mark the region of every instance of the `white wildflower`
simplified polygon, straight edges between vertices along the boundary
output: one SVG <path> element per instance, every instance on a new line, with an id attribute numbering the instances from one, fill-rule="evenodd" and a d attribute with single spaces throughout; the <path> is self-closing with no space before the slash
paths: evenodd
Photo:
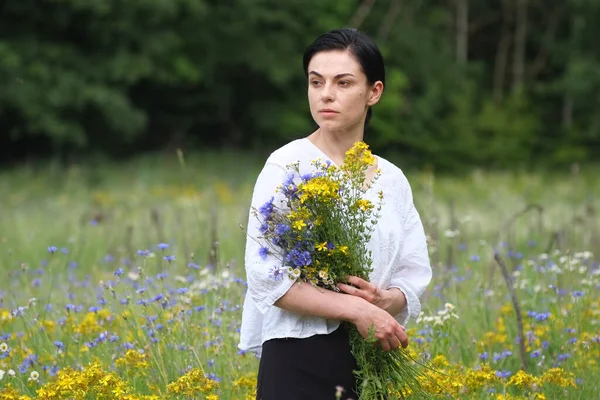
<path id="1" fill-rule="evenodd" d="M 446 230 L 445 232 L 445 236 L 449 238 L 453 238 L 458 236 L 460 233 L 460 231 L 458 230 Z"/>
<path id="2" fill-rule="evenodd" d="M 39 373 L 36 371 L 32 371 L 29 376 L 28 381 L 33 381 L 37 382 L 39 378 Z"/>

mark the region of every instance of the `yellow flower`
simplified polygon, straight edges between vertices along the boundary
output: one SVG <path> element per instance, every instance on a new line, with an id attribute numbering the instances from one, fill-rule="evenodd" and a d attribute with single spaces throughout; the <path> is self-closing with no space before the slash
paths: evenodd
<path id="1" fill-rule="evenodd" d="M 340 252 L 341 252 L 345 255 L 349 254 L 348 253 L 348 247 L 346 246 L 341 246 L 338 248 Z"/>
<path id="2" fill-rule="evenodd" d="M 520 370 L 511 376 L 508 382 L 509 387 L 511 384 L 520 388 L 531 388 L 533 384 L 539 384 L 538 378 L 531 375 L 521 370 Z"/>
<path id="3" fill-rule="evenodd" d="M 293 223 L 293 227 L 295 230 L 299 230 L 299 231 L 303 229 L 303 228 L 307 226 L 305 222 L 302 220 L 298 220 Z"/>
<path id="4" fill-rule="evenodd" d="M 319 251 L 324 251 L 328 249 L 326 247 L 327 243 L 328 242 L 323 242 L 323 243 L 318 244 L 314 247 Z"/>
<path id="5" fill-rule="evenodd" d="M 372 203 L 368 200 L 364 199 L 360 199 L 356 201 L 356 206 L 362 210 L 365 211 L 372 209 L 374 207 Z"/>
<path id="6" fill-rule="evenodd" d="M 574 376 L 572 373 L 564 371 L 562 368 L 552 368 L 547 371 L 542 375 L 541 380 L 544 383 L 551 383 L 559 386 L 564 388 L 568 386 L 576 387 Z"/>

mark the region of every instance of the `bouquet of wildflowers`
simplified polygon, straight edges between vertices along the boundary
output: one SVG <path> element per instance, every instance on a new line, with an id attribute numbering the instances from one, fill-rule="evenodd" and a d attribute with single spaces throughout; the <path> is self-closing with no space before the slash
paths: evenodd
<path id="1" fill-rule="evenodd" d="M 262 255 L 272 254 L 282 263 L 271 267 L 270 278 L 277 280 L 289 278 L 308 283 L 314 286 L 339 292 L 338 283 L 346 283 L 346 277 L 352 275 L 368 280 L 372 267 L 371 254 L 367 246 L 380 214 L 384 194 L 379 191 L 376 204 L 363 197 L 369 188 L 366 184 L 366 171 L 375 159 L 364 142 L 358 142 L 346 153 L 344 164 L 339 167 L 319 160 L 313 161 L 314 171 L 301 177 L 298 163 L 289 165 L 290 174 L 277 190 L 283 193 L 283 204 L 275 204 L 274 197 L 252 213 L 260 220 L 260 236 L 254 239 L 260 242 Z M 422 376 L 417 364 L 407 351 L 401 348 L 387 352 L 378 346 L 373 335 L 365 340 L 353 324 L 349 324 L 351 349 L 359 367 L 355 374 L 361 400 L 372 400 L 402 398 L 410 393 L 413 398 L 428 398 L 422 390 L 419 381 Z M 381 171 L 375 170 L 373 182 L 379 178 Z"/>

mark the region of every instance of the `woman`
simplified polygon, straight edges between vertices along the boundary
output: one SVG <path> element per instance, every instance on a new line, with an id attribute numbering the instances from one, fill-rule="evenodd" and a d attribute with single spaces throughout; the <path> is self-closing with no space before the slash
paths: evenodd
<path id="1" fill-rule="evenodd" d="M 277 259 L 259 253 L 259 245 L 253 240 L 247 240 L 245 261 L 248 284 L 244 305 L 239 348 L 257 353 L 260 358 L 258 377 L 257 400 L 332 400 L 340 390 L 344 399 L 358 399 L 353 371 L 357 365 L 351 353 L 347 333 L 340 321 L 351 322 L 365 338 L 371 325 L 375 325 L 375 334 L 384 350 L 408 346 L 408 339 L 403 326 L 410 317 L 416 318 L 420 312 L 420 297 L 432 278 L 423 226 L 414 205 L 410 186 L 401 170 L 385 159 L 376 156 L 377 163 L 366 173 L 369 179 L 377 167 L 383 172 L 368 194 L 383 191 L 385 204 L 370 243 L 374 270 L 368 282 L 355 277 L 349 278 L 350 285 L 339 284 L 341 292 L 319 290 L 309 285 L 300 285 L 290 279 L 276 280 L 269 277 L 269 268 L 277 263 Z M 271 153 L 258 177 L 253 193 L 252 206 L 258 208 L 276 194 L 275 188 L 285 180 L 287 172 L 285 166 L 292 162 L 299 162 L 301 175 L 311 171 L 311 160 L 320 158 L 338 165 L 342 164 L 345 153 L 355 142 L 363 140 L 365 128 L 371 116 L 371 109 L 379 100 L 384 88 L 385 74 L 382 56 L 370 38 L 354 29 L 338 29 L 320 36 L 307 49 L 304 55 L 304 68 L 308 81 L 308 99 L 312 116 L 319 128 L 307 137 L 293 141 Z M 259 222 L 251 213 L 248 225 L 248 235 L 255 238 L 259 235 Z"/>

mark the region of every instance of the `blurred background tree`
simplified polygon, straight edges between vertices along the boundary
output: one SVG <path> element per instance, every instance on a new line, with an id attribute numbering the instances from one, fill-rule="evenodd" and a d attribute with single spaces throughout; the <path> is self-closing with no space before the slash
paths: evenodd
<path id="1" fill-rule="evenodd" d="M 600 148 L 600 47 L 594 43 L 600 32 L 600 2 L 593 0 L 284 0 L 17 0 L 4 0 L 0 5 L 0 154 L 5 165 L 55 157 L 67 162 L 95 155 L 123 158 L 146 152 L 179 149 L 187 151 L 229 148 L 269 151 L 290 140 L 310 133 L 314 126 L 308 110 L 302 60 L 303 49 L 322 32 L 342 26 L 357 27 L 375 38 L 385 55 L 388 82 L 381 102 L 376 106 L 367 139 L 380 155 L 403 159 L 403 166 L 425 166 L 448 171 L 477 166 L 489 168 L 516 168 L 532 166 L 562 166 L 577 162 L 593 161 Z"/>

